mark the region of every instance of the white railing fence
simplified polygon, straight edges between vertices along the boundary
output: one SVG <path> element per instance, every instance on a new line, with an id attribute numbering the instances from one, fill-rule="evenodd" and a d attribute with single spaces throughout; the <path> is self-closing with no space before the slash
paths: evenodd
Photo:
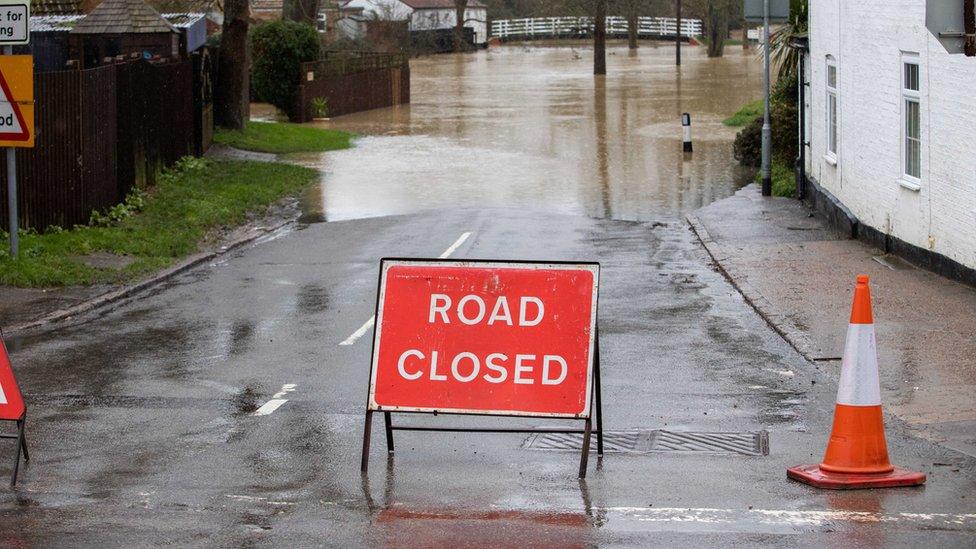
<path id="1" fill-rule="evenodd" d="M 593 32 L 594 22 L 593 17 L 548 17 L 544 18 L 533 18 L 494 20 L 491 26 L 491 35 L 502 39 L 511 38 L 560 37 L 589 35 Z M 668 17 L 638 17 L 638 36 L 674 37 L 678 29 L 676 19 Z M 628 31 L 626 18 L 616 16 L 606 17 L 607 34 L 612 35 L 626 35 Z M 701 36 L 703 27 L 701 19 L 682 19 L 681 35 L 686 37 Z"/>

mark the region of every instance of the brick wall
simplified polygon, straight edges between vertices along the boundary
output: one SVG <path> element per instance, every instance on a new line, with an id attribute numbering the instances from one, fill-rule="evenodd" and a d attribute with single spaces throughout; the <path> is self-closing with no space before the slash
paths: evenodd
<path id="1" fill-rule="evenodd" d="M 820 0 L 810 3 L 810 37 L 808 113 L 808 173 L 846 205 L 861 222 L 912 245 L 940 254 L 969 268 L 976 268 L 976 93 L 976 58 L 948 54 L 925 27 L 925 3 L 920 0 L 865 0 L 857 2 L 838 0 Z M 902 176 L 902 61 L 909 56 L 917 56 L 920 67 L 921 137 L 921 180 L 916 190 Z M 826 95 L 825 86 L 827 54 L 836 58 L 839 81 L 838 149 L 835 166 L 826 159 Z"/>

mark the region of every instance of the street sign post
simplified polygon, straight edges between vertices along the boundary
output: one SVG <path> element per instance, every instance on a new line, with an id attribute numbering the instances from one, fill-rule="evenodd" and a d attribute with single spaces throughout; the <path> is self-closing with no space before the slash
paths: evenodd
<path id="1" fill-rule="evenodd" d="M 745 20 L 763 23 L 763 38 L 762 42 L 764 63 L 764 112 L 762 129 L 761 168 L 762 179 L 761 192 L 763 196 L 771 196 L 772 192 L 771 173 L 771 134 L 770 111 L 770 53 L 769 49 L 770 39 L 769 23 L 788 21 L 790 14 L 790 0 L 745 0 L 744 8 Z"/>
<path id="2" fill-rule="evenodd" d="M 8 206 L 8 227 L 10 238 L 10 254 L 13 259 L 18 258 L 18 231 L 19 223 L 17 207 L 16 159 L 15 147 L 34 148 L 33 57 L 28 55 L 12 55 L 12 44 L 29 44 L 29 4 L 0 1 L 0 44 L 4 44 L 4 55 L 0 57 L 0 119 L 0 146 L 6 147 Z"/>
<path id="3" fill-rule="evenodd" d="M 381 263 L 361 471 L 367 471 L 372 412 L 384 412 L 388 450 L 393 452 L 393 430 L 583 433 L 580 478 L 585 476 L 593 416 L 596 420 L 598 453 L 602 455 L 602 419 L 599 389 L 599 341 L 597 323 L 599 264 L 593 263 L 522 262 L 384 259 Z M 584 421 L 584 429 L 462 429 L 393 425 L 391 413 L 455 414 L 574 419 Z"/>
<path id="4" fill-rule="evenodd" d="M 19 467 L 21 451 L 24 455 L 24 462 L 29 461 L 29 456 L 27 448 L 25 431 L 26 415 L 26 407 L 16 381 L 5 345 L 0 333 L 0 422 L 15 422 L 17 434 L 13 435 L 0 433 L 0 439 L 17 439 L 17 445 L 15 456 L 15 461 L 10 484 L 12 488 L 16 483 Z"/>

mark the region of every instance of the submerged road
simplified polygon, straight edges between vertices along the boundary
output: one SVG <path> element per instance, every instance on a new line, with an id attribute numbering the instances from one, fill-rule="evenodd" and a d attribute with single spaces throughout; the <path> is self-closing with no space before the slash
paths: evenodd
<path id="1" fill-rule="evenodd" d="M 29 407 L 30 461 L 16 490 L 0 489 L 0 546 L 187 545 L 230 546 L 466 546 L 883 545 L 971 546 L 976 538 L 976 467 L 971 459 L 916 438 L 897 421 L 888 420 L 889 451 L 897 464 L 928 472 L 930 481 L 922 488 L 829 493 L 785 480 L 785 467 L 820 459 L 830 426 L 835 389 L 832 376 L 804 359 L 766 325 L 714 267 L 676 211 L 658 209 L 645 221 L 627 221 L 528 207 L 497 207 L 485 205 L 293 226 L 178 277 L 109 310 L 7 340 Z M 592 456 L 587 480 L 578 480 L 575 443 L 535 435 L 397 432 L 397 453 L 387 456 L 381 429 L 374 428 L 369 477 L 359 472 L 378 262 L 384 256 L 600 261 L 602 267 L 600 307 L 603 389 L 608 451 L 602 460 Z M 400 421 L 428 425 L 553 426 L 542 419 L 417 417 Z M 390 162 L 383 185 L 411 171 Z M 0 442 L 0 476 L 8 473 L 9 444 Z"/>

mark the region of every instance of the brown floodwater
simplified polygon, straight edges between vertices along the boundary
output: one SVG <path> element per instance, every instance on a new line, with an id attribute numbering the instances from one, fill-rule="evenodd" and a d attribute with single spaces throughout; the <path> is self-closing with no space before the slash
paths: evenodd
<path id="1" fill-rule="evenodd" d="M 681 214 L 732 194 L 747 182 L 753 171 L 739 167 L 731 155 L 735 131 L 720 122 L 747 102 L 761 96 L 761 62 L 753 52 L 730 46 L 724 58 L 708 59 L 700 47 L 685 48 L 680 72 L 673 64 L 673 45 L 646 43 L 635 53 L 615 44 L 608 49 L 608 76 L 592 76 L 592 51 L 582 43 L 508 45 L 468 54 L 430 56 L 411 61 L 412 104 L 348 115 L 314 125 L 351 131 L 360 135 L 354 149 L 300 157 L 300 162 L 319 167 L 324 173 L 322 184 L 306 195 L 307 220 L 336 220 L 450 208 L 517 208 L 629 220 L 652 220 Z M 692 115 L 694 151 L 690 156 L 682 153 L 680 116 L 683 111 Z"/>

